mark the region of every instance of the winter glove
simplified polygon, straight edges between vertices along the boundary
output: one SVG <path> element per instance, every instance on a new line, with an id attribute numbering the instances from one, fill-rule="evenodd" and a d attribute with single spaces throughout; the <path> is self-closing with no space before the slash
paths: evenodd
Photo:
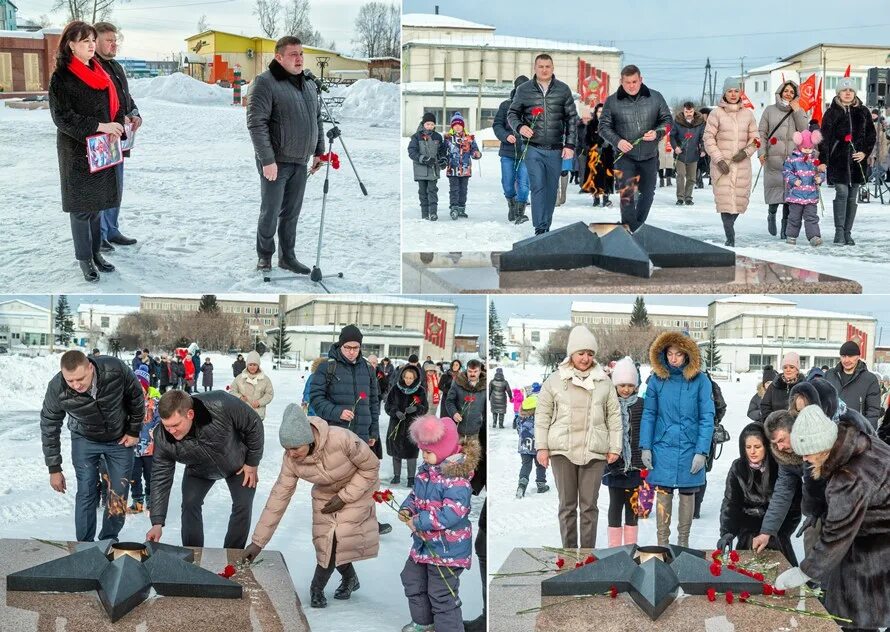
<path id="1" fill-rule="evenodd" d="M 396 418 L 400 420 L 400 421 L 404 421 L 406 418 L 406 414 L 398 410 L 395 414 Z"/>
<path id="2" fill-rule="evenodd" d="M 339 496 L 335 495 L 329 500 L 321 510 L 321 514 L 326 514 L 333 513 L 342 509 L 345 505 L 345 503 Z"/>
<path id="3" fill-rule="evenodd" d="M 815 516 L 807 516 L 805 520 L 800 527 L 794 536 L 800 538 L 804 532 L 809 528 L 815 525 L 819 518 Z"/>
<path id="4" fill-rule="evenodd" d="M 696 474 L 704 468 L 707 459 L 705 455 L 700 454 L 696 454 L 693 459 L 692 466 L 690 470 L 690 474 Z"/>
<path id="5" fill-rule="evenodd" d="M 447 160 L 443 157 L 444 158 L 439 158 L 438 163 L 439 168 L 444 170 L 447 166 Z"/>
<path id="6" fill-rule="evenodd" d="M 644 465 L 648 469 L 653 469 L 652 459 L 652 455 L 651 450 L 641 450 L 641 459 Z"/>
<path id="7" fill-rule="evenodd" d="M 812 579 L 798 567 L 792 567 L 779 575 L 774 583 L 774 587 L 782 590 L 796 588 L 804 585 Z"/>
<path id="8" fill-rule="evenodd" d="M 417 411 L 417 407 L 413 403 L 407 407 L 405 411 L 406 414 L 411 414 Z"/>
<path id="9" fill-rule="evenodd" d="M 258 545 L 251 543 L 246 548 L 243 553 L 242 560 L 250 562 L 254 561 L 259 554 L 262 550 Z"/>
<path id="10" fill-rule="evenodd" d="M 722 174 L 726 175 L 730 172 L 730 168 L 728 164 L 727 164 L 725 160 L 720 160 L 717 164 L 718 169 L 720 170 Z"/>
<path id="11" fill-rule="evenodd" d="M 731 549 L 734 538 L 735 540 L 735 535 L 731 533 L 727 533 L 718 540 L 717 544 L 716 549 L 722 552 L 723 551 L 728 548 Z"/>
<path id="12" fill-rule="evenodd" d="M 427 165 L 429 165 L 432 159 L 430 156 L 422 155 L 424 156 L 420 156 L 419 160 L 422 164 Z"/>
<path id="13" fill-rule="evenodd" d="M 732 158 L 732 161 L 737 163 L 742 161 L 748 158 L 747 152 L 743 149 L 737 152 Z"/>

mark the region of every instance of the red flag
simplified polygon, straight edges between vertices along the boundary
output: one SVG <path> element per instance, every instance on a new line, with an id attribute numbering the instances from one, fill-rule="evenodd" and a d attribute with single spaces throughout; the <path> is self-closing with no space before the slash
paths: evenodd
<path id="1" fill-rule="evenodd" d="M 743 106 L 744 107 L 749 108 L 753 110 L 755 107 L 743 90 L 741 94 L 740 100 Z"/>
<path id="2" fill-rule="evenodd" d="M 822 88 L 823 90 L 822 77 L 819 81 L 819 86 L 816 95 L 816 99 L 813 113 L 812 118 L 816 120 L 821 128 L 822 123 L 823 113 L 823 107 Z"/>
<path id="3" fill-rule="evenodd" d="M 445 348 L 445 344 L 447 324 L 445 320 L 437 317 L 428 310 L 425 314 L 424 339 L 438 347 Z"/>
<path id="4" fill-rule="evenodd" d="M 609 93 L 609 74 L 603 70 L 596 68 L 584 60 L 579 58 L 578 61 L 578 92 L 581 97 L 581 102 L 592 108 L 599 103 L 604 103 Z"/>
<path id="5" fill-rule="evenodd" d="M 811 74 L 800 86 L 800 93 L 799 104 L 802 110 L 809 111 L 815 103 L 816 81 L 815 74 Z"/>
<path id="6" fill-rule="evenodd" d="M 848 65 L 845 71 L 844 76 L 845 78 L 850 77 L 851 67 L 851 65 Z"/>

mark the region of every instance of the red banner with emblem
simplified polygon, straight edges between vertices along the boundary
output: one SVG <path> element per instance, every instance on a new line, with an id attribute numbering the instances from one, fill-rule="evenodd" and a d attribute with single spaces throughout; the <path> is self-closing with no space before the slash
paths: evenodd
<path id="1" fill-rule="evenodd" d="M 429 311 L 425 311 L 424 339 L 435 345 L 444 349 L 445 347 L 447 324 L 445 320 L 438 317 Z"/>
<path id="2" fill-rule="evenodd" d="M 861 358 L 863 361 L 867 361 L 867 352 L 868 334 L 852 325 L 848 323 L 847 328 L 847 334 L 846 339 L 855 343 L 859 346 L 861 354 Z"/>
<path id="3" fill-rule="evenodd" d="M 816 93 L 817 87 L 815 74 L 811 74 L 800 86 L 800 91 L 799 104 L 802 110 L 809 111 L 816 103 Z"/>
<path id="4" fill-rule="evenodd" d="M 580 95 L 582 102 L 592 109 L 595 106 L 600 103 L 604 103 L 609 93 L 609 74 L 603 70 L 596 68 L 584 60 L 579 58 L 578 61 L 578 87 L 577 91 Z"/>

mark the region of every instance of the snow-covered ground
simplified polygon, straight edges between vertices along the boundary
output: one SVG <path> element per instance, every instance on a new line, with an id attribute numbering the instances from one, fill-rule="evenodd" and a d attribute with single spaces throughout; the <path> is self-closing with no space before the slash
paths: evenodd
<path id="1" fill-rule="evenodd" d="M 763 200 L 763 176 L 761 176 L 746 214 L 736 220 L 736 250 L 738 254 L 856 280 L 862 285 L 864 293 L 883 293 L 890 267 L 885 250 L 889 206 L 883 206 L 876 200 L 859 206 L 853 232 L 857 245 L 853 247 L 839 247 L 831 244 L 834 235 L 832 209 L 833 189 L 823 186 L 822 193 L 825 209 L 819 225 L 826 244 L 815 249 L 800 239 L 798 246 L 790 246 L 766 232 L 766 206 Z M 484 150 L 482 160 L 473 161 L 473 174 L 468 189 L 467 212 L 470 218 L 453 222 L 448 215 L 448 180 L 443 175 L 439 182 L 439 222 L 431 223 L 421 219 L 416 184 L 413 180 L 412 163 L 407 157 L 408 138 L 402 137 L 403 226 L 402 243 L 404 252 L 508 251 L 514 242 L 534 235 L 534 228 L 530 222 L 517 226 L 507 222 L 507 206 L 500 183 L 500 163 L 496 149 Z M 725 239 L 711 189 L 694 189 L 694 206 L 677 207 L 674 186 L 657 188 L 649 219 L 652 225 L 722 246 Z M 579 186 L 569 184 L 566 204 L 555 209 L 552 227 L 556 228 L 576 222 L 616 222 L 621 219 L 617 195 L 610 196 L 614 205 L 609 208 L 593 208 L 590 194 L 579 193 Z M 494 136 L 487 127 L 477 134 L 477 141 Z M 760 164 L 754 161 L 755 175 Z"/>
<path id="2" fill-rule="evenodd" d="M 39 414 L 47 382 L 58 369 L 58 356 L 38 358 L 0 355 L 0 455 L 0 537 L 61 540 L 74 539 L 74 504 L 76 484 L 70 457 L 70 432 L 65 428 L 62 432 L 62 456 L 69 492 L 62 496 L 51 489 L 41 450 Z M 411 544 L 408 530 L 386 506 L 378 509 L 378 520 L 392 524 L 394 531 L 381 537 L 378 558 L 355 563 L 362 587 L 346 602 L 331 598 L 340 580 L 336 572 L 327 586 L 328 608 L 309 608 L 309 586 L 316 562 L 311 539 L 310 486 L 302 481 L 268 549 L 282 551 L 312 630 L 359 630 L 370 632 L 392 632 L 411 620 L 399 577 Z M 253 522 L 257 521 L 279 472 L 283 452 L 278 441 L 278 428 L 285 405 L 300 401 L 306 373 L 295 369 L 273 370 L 267 354 L 262 366 L 274 383 L 275 398 L 267 408 L 265 453 L 259 469 L 259 483 L 254 503 Z M 225 484 L 216 484 L 206 498 L 204 507 L 206 546 L 221 547 L 232 502 Z M 482 602 L 478 560 L 473 559 L 473 568 L 462 573 L 460 592 L 465 620 L 475 618 L 481 612 Z M 180 545 L 178 508 L 181 504 L 180 485 L 184 467 L 178 466 L 170 500 L 171 516 L 162 536 L 165 542 Z M 148 513 L 128 517 L 120 538 L 141 542 L 150 527 Z M 235 358 L 207 351 L 214 366 L 215 388 L 223 388 L 232 381 L 230 367 Z M 392 462 L 385 454 L 380 469 L 381 488 L 391 488 Z M 475 532 L 483 500 L 474 496 L 471 518 Z M 408 494 L 404 483 L 392 488 L 399 502 Z M 388 417 L 381 415 L 381 434 L 387 429 Z"/>
<path id="3" fill-rule="evenodd" d="M 133 81 L 133 95 L 146 122 L 137 134 L 132 158 L 127 160 L 120 222 L 123 233 L 139 240 L 135 246 L 119 247 L 106 258 L 118 268 L 95 284 L 85 282 L 75 262 L 68 218 L 62 211 L 54 126 L 48 110 L 24 111 L 0 106 L 0 219 L 6 232 L 0 252 L 0 287 L 35 293 L 59 290 L 113 293 L 140 291 L 193 291 L 199 284 L 202 291 L 318 291 L 307 277 L 296 277 L 276 268 L 268 285 L 256 271 L 255 235 L 260 202 L 260 182 L 247 129 L 245 108 L 231 106 L 231 91 L 178 75 Z M 347 97 L 339 120 L 344 140 L 369 195 L 364 197 L 338 140 L 333 149 L 341 158 L 340 170 L 331 170 L 320 267 L 327 275 L 343 271 L 345 278 L 328 280 L 332 292 L 399 291 L 399 254 L 392 241 L 399 231 L 398 130 L 398 85 L 365 80 L 331 94 Z M 309 178 L 297 233 L 296 255 L 307 266 L 315 263 L 324 178 L 324 169 Z"/>
<path id="4" fill-rule="evenodd" d="M 489 572 L 496 572 L 514 547 L 561 546 L 558 518 L 558 500 L 551 469 L 547 473 L 550 491 L 539 496 L 534 489 L 534 483 L 530 483 L 526 496 L 520 500 L 515 498 L 521 462 L 517 452 L 518 435 L 512 428 L 512 408 L 508 408 L 504 429 L 488 429 L 488 461 L 490 504 L 488 515 Z M 701 518 L 693 521 L 689 544 L 694 548 L 712 551 L 719 538 L 719 516 L 724 493 L 726 475 L 733 461 L 739 457 L 738 438 L 741 431 L 751 420 L 747 416 L 748 403 L 755 391 L 760 372 L 733 375 L 733 381 L 718 381 L 727 405 L 727 412 L 722 423 L 732 437 L 723 446 L 723 452 L 707 476 L 708 486 L 701 510 Z M 527 365 L 526 369 L 504 367 L 504 375 L 512 388 L 520 388 L 545 380 L 543 367 Z M 600 489 L 597 543 L 599 547 L 607 547 L 608 508 L 609 504 L 608 489 Z M 654 511 L 649 518 L 639 521 L 639 543 L 652 545 L 657 541 Z M 802 560 L 803 554 L 802 538 L 793 539 L 795 550 Z M 671 543 L 676 543 L 676 520 L 672 525 Z M 645 364 L 641 369 L 644 383 L 650 371 Z"/>

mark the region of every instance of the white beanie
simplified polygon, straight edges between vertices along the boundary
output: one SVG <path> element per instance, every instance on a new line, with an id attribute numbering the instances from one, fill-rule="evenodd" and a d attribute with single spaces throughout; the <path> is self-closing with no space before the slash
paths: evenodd
<path id="1" fill-rule="evenodd" d="M 612 369 L 611 376 L 612 381 L 615 386 L 626 384 L 634 385 L 635 387 L 639 385 L 639 375 L 634 362 L 628 355 L 617 362 Z"/>
<path id="2" fill-rule="evenodd" d="M 569 356 L 578 351 L 589 350 L 596 354 L 598 347 L 595 336 L 585 326 L 579 325 L 572 329 L 568 337 L 567 347 L 566 351 Z"/>
<path id="3" fill-rule="evenodd" d="M 831 450 L 835 443 L 838 433 L 837 425 L 829 419 L 818 405 L 809 405 L 800 411 L 794 423 L 791 433 L 791 444 L 795 453 L 802 456 L 811 455 L 819 452 Z"/>
<path id="4" fill-rule="evenodd" d="M 261 364 L 261 358 L 258 352 L 252 351 L 247 354 L 246 359 L 246 364 L 257 364 L 259 367 Z"/>

